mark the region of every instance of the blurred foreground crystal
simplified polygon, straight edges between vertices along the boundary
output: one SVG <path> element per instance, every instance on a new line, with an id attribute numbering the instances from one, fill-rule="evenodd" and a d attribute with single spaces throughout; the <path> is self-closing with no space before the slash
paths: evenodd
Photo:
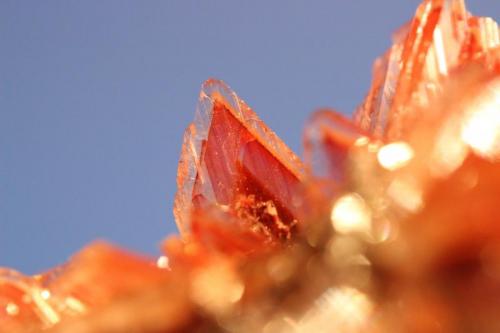
<path id="1" fill-rule="evenodd" d="M 102 242 L 87 247 L 62 266 L 31 278 L 9 269 L 0 270 L 0 332 L 273 332 L 500 332 L 500 29 L 492 19 L 473 17 L 459 0 L 423 0 L 413 20 L 395 33 L 393 46 L 374 65 L 372 86 L 352 121 L 328 109 L 315 112 L 304 131 L 305 165 L 258 119 L 254 112 L 221 81 L 209 80 L 203 85 L 195 121 L 186 131 L 178 173 L 178 190 L 174 212 L 182 237 L 170 236 L 162 245 L 163 255 L 156 259 L 134 255 Z"/>

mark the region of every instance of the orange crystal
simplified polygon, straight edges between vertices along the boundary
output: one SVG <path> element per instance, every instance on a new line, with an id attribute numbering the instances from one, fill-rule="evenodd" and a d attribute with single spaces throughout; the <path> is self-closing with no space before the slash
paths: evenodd
<path id="1" fill-rule="evenodd" d="M 385 56 L 376 62 L 372 87 L 363 105 L 359 108 L 355 117 L 358 124 L 378 137 L 393 139 L 398 137 L 411 126 L 412 121 L 419 116 L 411 111 L 414 104 L 425 105 L 440 92 L 440 81 L 450 73 L 453 69 L 498 47 L 500 43 L 497 24 L 492 19 L 472 17 L 467 11 L 463 0 L 425 0 L 419 7 L 415 17 L 410 24 L 397 33 L 394 38 L 394 45 Z"/>
<path id="2" fill-rule="evenodd" d="M 348 158 L 350 150 L 357 141 L 363 138 L 368 140 L 368 135 L 349 119 L 342 115 L 327 109 L 314 112 L 305 128 L 304 135 L 304 157 L 306 164 L 311 168 L 311 172 L 314 177 L 321 179 L 330 179 L 340 183 L 345 182 L 346 168 L 348 168 Z"/>
<path id="3" fill-rule="evenodd" d="M 230 88 L 220 81 L 210 80 L 204 84 L 201 92 L 195 120 L 186 130 L 178 172 L 178 192 L 175 199 L 174 212 L 178 226 L 183 234 L 187 234 L 192 230 L 190 216 L 193 210 L 211 206 L 216 206 L 224 210 L 228 209 L 236 215 L 246 215 L 245 202 L 251 199 L 268 207 L 269 213 L 277 218 L 275 222 L 254 215 L 255 221 L 271 231 L 272 235 L 281 238 L 282 234 L 279 229 L 282 224 L 293 229 L 299 217 L 300 201 L 300 186 L 304 176 L 303 166 L 298 158 L 256 115 Z"/>
<path id="4" fill-rule="evenodd" d="M 157 267 L 156 262 L 148 258 L 134 254 L 103 242 L 97 242 L 86 247 L 74 256 L 68 264 L 61 268 L 58 273 L 45 283 L 46 287 L 55 295 L 63 295 L 74 298 L 86 307 L 93 308 L 103 306 L 120 295 L 132 294 L 142 288 L 145 284 L 152 285 L 168 280 L 168 270 Z M 100 281 L 99 284 L 89 284 L 88 281 Z"/>
<path id="5" fill-rule="evenodd" d="M 13 270 L 2 268 L 0 271 L 0 332 L 14 331 L 27 325 L 32 327 L 47 326 L 55 322 L 51 320 L 50 313 L 47 317 L 47 309 L 45 300 L 41 296 L 42 289 L 34 278 L 25 276 Z"/>
<path id="6" fill-rule="evenodd" d="M 0 332 L 31 332 L 47 329 L 51 332 L 199 332 L 253 331 L 284 332 L 292 330 L 304 332 L 488 332 L 500 330 L 500 237 L 498 200 L 500 193 L 500 35 L 494 20 L 470 16 L 461 0 L 423 0 L 413 20 L 395 33 L 393 46 L 374 65 L 372 88 L 352 121 L 328 109 L 314 113 L 304 132 L 305 159 L 309 168 L 306 173 L 301 162 L 232 90 L 219 80 L 208 80 L 203 86 L 194 123 L 186 130 L 178 172 L 178 191 L 173 214 L 184 238 L 173 236 L 163 242 L 161 262 L 137 256 L 104 243 L 89 245 L 63 266 L 32 278 L 8 269 L 0 269 Z M 300 234 L 293 232 L 306 210 L 310 221 Z M 284 247 L 276 239 L 292 240 Z"/>

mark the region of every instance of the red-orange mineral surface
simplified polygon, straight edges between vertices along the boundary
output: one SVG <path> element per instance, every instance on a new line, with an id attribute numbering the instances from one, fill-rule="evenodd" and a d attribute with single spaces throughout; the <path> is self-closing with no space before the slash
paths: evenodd
<path id="1" fill-rule="evenodd" d="M 179 190 L 175 202 L 174 212 L 178 226 L 184 235 L 192 230 L 190 217 L 193 210 L 201 210 L 214 206 L 250 222 L 248 227 L 279 238 L 290 238 L 290 234 L 299 218 L 300 186 L 304 176 L 303 166 L 299 159 L 257 116 L 232 90 L 221 81 L 209 79 L 202 87 L 195 120 L 186 131 L 178 172 L 178 184 Z"/>
<path id="2" fill-rule="evenodd" d="M 500 30 L 492 19 L 471 16 L 462 0 L 423 0 L 413 19 L 395 34 L 393 46 L 374 64 L 372 88 L 352 120 L 327 109 L 314 113 L 304 132 L 305 166 L 232 90 L 219 80 L 209 80 L 203 85 L 194 122 L 186 130 L 178 172 L 178 190 L 173 211 L 182 237 L 172 236 L 161 245 L 164 255 L 155 260 L 129 253 L 102 242 L 88 246 L 61 267 L 30 278 L 10 269 L 0 269 L 0 332 L 69 332 L 73 333 L 122 332 L 345 332 L 500 332 Z"/>

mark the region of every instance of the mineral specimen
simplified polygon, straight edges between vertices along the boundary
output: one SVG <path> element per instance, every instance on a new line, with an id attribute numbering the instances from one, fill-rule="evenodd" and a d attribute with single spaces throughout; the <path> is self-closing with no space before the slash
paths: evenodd
<path id="1" fill-rule="evenodd" d="M 7 268 L 0 271 L 0 332 L 152 332 L 467 332 L 500 332 L 500 41 L 498 25 L 491 19 L 471 16 L 461 0 L 423 0 L 413 20 L 395 33 L 393 46 L 374 65 L 372 86 L 352 121 L 328 109 L 314 113 L 304 132 L 305 166 L 257 117 L 254 112 L 221 81 L 209 80 L 203 86 L 194 123 L 186 130 L 178 174 L 178 190 L 174 212 L 182 237 L 172 236 L 162 244 L 163 256 L 155 260 L 138 256 L 103 243 L 91 244 L 63 266 L 30 278 Z"/>

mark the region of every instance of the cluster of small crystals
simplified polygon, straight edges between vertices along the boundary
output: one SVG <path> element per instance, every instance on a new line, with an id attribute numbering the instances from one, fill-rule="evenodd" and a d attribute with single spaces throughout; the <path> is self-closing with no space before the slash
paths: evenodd
<path id="1" fill-rule="evenodd" d="M 500 42 L 498 25 L 492 20 L 469 15 L 462 0 L 424 0 L 417 10 L 415 18 L 394 35 L 394 45 L 374 65 L 372 88 L 352 120 L 327 109 L 314 112 L 304 131 L 304 164 L 222 81 L 210 80 L 203 84 L 195 120 L 186 130 L 178 172 L 178 190 L 173 211 L 183 238 L 168 237 L 162 245 L 163 255 L 156 260 L 138 256 L 104 243 L 92 244 L 73 257 L 65 266 L 30 278 L 8 269 L 0 269 L 0 332 L 151 332 L 374 332 L 500 332 L 500 93 Z"/>

